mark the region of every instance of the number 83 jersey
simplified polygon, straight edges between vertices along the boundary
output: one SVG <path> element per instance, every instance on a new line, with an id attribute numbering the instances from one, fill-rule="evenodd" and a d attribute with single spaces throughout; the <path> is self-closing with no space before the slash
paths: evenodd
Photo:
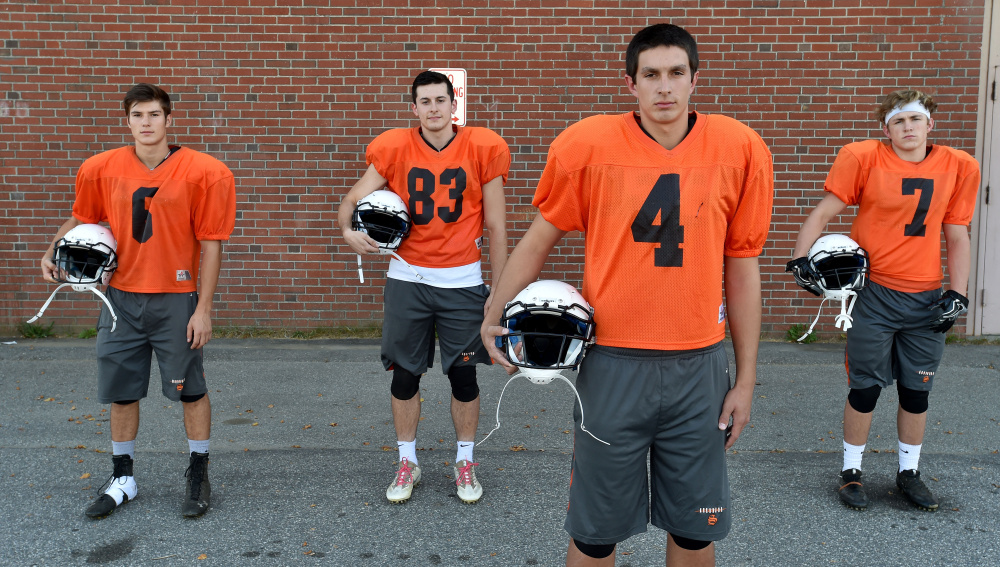
<path id="1" fill-rule="evenodd" d="M 659 350 L 684 350 L 704 347 L 721 341 L 725 335 L 725 311 L 723 303 L 723 256 L 757 257 L 762 251 L 769 229 L 773 196 L 773 171 L 771 154 L 761 137 L 742 123 L 724 116 L 692 113 L 693 124 L 682 142 L 668 151 L 643 131 L 636 115 L 590 116 L 567 129 L 551 145 L 547 162 L 533 201 L 546 220 L 563 231 L 579 230 L 585 232 L 584 296 L 595 309 L 596 342 L 601 345 Z"/>
<path id="2" fill-rule="evenodd" d="M 480 260 L 484 218 L 482 187 L 499 176 L 506 183 L 511 160 L 507 143 L 490 129 L 475 127 L 458 127 L 454 138 L 439 152 L 422 138 L 418 127 L 386 131 L 374 139 L 367 148 L 366 159 L 387 182 L 389 189 L 399 195 L 407 205 L 412 224 L 410 233 L 396 252 L 408 263 L 427 268 L 449 268 L 468 265 Z"/>
<path id="3" fill-rule="evenodd" d="M 978 163 L 966 152 L 939 145 L 932 146 L 922 162 L 908 162 L 898 157 L 889 144 L 876 140 L 867 140 L 846 145 L 840 151 L 826 179 L 825 190 L 835 195 L 847 205 L 859 205 L 858 213 L 852 225 L 851 237 L 869 253 L 872 281 L 898 291 L 917 292 L 938 289 L 943 276 L 941 262 L 941 240 L 942 224 L 969 225 L 973 216 L 980 179 Z"/>
<path id="4" fill-rule="evenodd" d="M 178 148 L 152 171 L 138 160 L 133 145 L 101 153 L 85 161 L 78 171 L 73 216 L 86 224 L 107 221 L 117 241 L 118 267 L 109 285 L 124 291 L 139 293 L 185 293 L 197 290 L 201 246 L 199 240 L 227 240 L 234 229 L 236 212 L 234 176 L 223 163 L 211 156 L 183 147 Z"/>

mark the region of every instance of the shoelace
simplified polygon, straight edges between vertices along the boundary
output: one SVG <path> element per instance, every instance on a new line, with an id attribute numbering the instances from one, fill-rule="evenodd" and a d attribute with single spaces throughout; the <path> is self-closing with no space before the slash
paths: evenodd
<path id="1" fill-rule="evenodd" d="M 401 467 L 397 472 L 397 476 L 395 486 L 403 486 L 412 481 L 412 468 L 408 466 L 410 464 L 407 458 L 402 458 Z"/>
<path id="2" fill-rule="evenodd" d="M 459 473 L 455 484 L 459 486 L 466 485 L 474 485 L 473 481 L 471 477 L 473 472 L 472 467 L 480 465 L 477 463 L 471 463 L 466 460 L 466 465 L 458 468 Z"/>
<path id="3" fill-rule="evenodd" d="M 191 463 L 184 475 L 189 478 L 191 485 L 191 497 L 194 501 L 200 499 L 200 492 L 203 479 L 203 475 L 204 467 L 197 463 Z"/>

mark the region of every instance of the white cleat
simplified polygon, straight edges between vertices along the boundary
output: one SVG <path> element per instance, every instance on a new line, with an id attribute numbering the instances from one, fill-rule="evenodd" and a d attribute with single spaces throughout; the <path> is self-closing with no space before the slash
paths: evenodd
<path id="1" fill-rule="evenodd" d="M 393 481 L 386 491 L 386 497 L 392 503 L 403 503 L 411 497 L 413 488 L 420 480 L 421 472 L 419 466 L 410 462 L 405 458 L 403 458 Z"/>

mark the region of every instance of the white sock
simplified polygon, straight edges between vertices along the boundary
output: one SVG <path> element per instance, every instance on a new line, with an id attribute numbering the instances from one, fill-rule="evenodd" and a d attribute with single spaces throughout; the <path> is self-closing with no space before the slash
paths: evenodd
<path id="1" fill-rule="evenodd" d="M 465 442 L 459 441 L 457 443 L 457 451 L 456 462 L 464 460 L 470 462 L 474 462 L 473 455 L 473 449 L 476 442 L 470 441 Z"/>
<path id="2" fill-rule="evenodd" d="M 135 445 L 135 439 L 131 440 L 132 441 L 118 442 L 112 441 L 113 449 L 112 455 L 129 455 L 130 458 L 134 459 Z"/>
<path id="3" fill-rule="evenodd" d="M 898 444 L 899 446 L 899 471 L 901 472 L 905 470 L 917 470 L 922 445 L 909 445 L 900 441 Z"/>
<path id="4" fill-rule="evenodd" d="M 844 451 L 844 462 L 842 470 L 856 469 L 861 470 L 862 456 L 864 450 L 866 446 L 865 444 L 859 445 L 853 445 L 843 441 Z"/>
<path id="5" fill-rule="evenodd" d="M 210 440 L 196 440 L 188 439 L 189 449 L 190 452 L 204 453 L 208 453 L 209 451 Z"/>
<path id="6" fill-rule="evenodd" d="M 418 465 L 418 461 L 415 452 L 416 441 L 414 440 L 409 442 L 397 441 L 399 453 L 400 464 L 404 458 L 409 462 L 415 465 Z"/>

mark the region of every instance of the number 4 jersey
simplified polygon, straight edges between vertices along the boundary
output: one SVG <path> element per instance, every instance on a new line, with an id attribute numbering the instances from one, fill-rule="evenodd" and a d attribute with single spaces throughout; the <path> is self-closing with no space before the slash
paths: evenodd
<path id="1" fill-rule="evenodd" d="M 563 231 L 585 231 L 585 258 L 583 294 L 595 309 L 596 342 L 601 345 L 660 350 L 682 350 L 704 347 L 721 341 L 725 335 L 725 312 L 723 304 L 723 256 L 757 257 L 762 251 L 769 229 L 773 196 L 772 156 L 763 140 L 747 126 L 726 116 L 691 114 L 696 118 L 683 142 L 668 151 L 642 131 L 634 114 L 589 117 L 566 129 L 553 143 L 533 201 L 545 219 Z"/>
<path id="2" fill-rule="evenodd" d="M 87 224 L 107 221 L 117 241 L 118 268 L 111 281 L 111 286 L 124 291 L 140 293 L 179 293 L 196 291 L 201 248 L 199 240 L 227 240 L 235 226 L 235 188 L 233 175 L 225 165 L 211 156 L 186 148 L 178 148 L 163 162 L 152 171 L 139 160 L 132 145 L 99 154 L 85 161 L 78 172 L 73 216 Z"/>
<path id="3" fill-rule="evenodd" d="M 407 205 L 412 224 L 411 233 L 396 252 L 410 264 L 430 268 L 450 268 L 467 265 L 480 261 L 484 219 L 482 206 L 484 185 L 498 177 L 506 182 L 511 161 L 508 145 L 501 137 L 489 129 L 476 127 L 458 127 L 456 135 L 444 149 L 437 151 L 422 138 L 418 127 L 386 131 L 374 139 L 367 148 L 366 159 L 387 181 L 388 188 L 399 195 Z"/>
<path id="4" fill-rule="evenodd" d="M 851 237 L 867 251 L 870 257 L 872 281 L 898 291 L 909 292 L 928 291 L 940 287 L 942 278 L 941 255 L 942 224 L 968 225 L 972 220 L 980 178 L 978 163 L 966 152 L 939 145 L 933 146 L 921 162 L 908 162 L 898 157 L 889 144 L 874 139 L 845 145 L 840 151 L 826 179 L 825 190 L 835 195 L 847 205 L 859 205 L 858 213 L 852 225 Z"/>

